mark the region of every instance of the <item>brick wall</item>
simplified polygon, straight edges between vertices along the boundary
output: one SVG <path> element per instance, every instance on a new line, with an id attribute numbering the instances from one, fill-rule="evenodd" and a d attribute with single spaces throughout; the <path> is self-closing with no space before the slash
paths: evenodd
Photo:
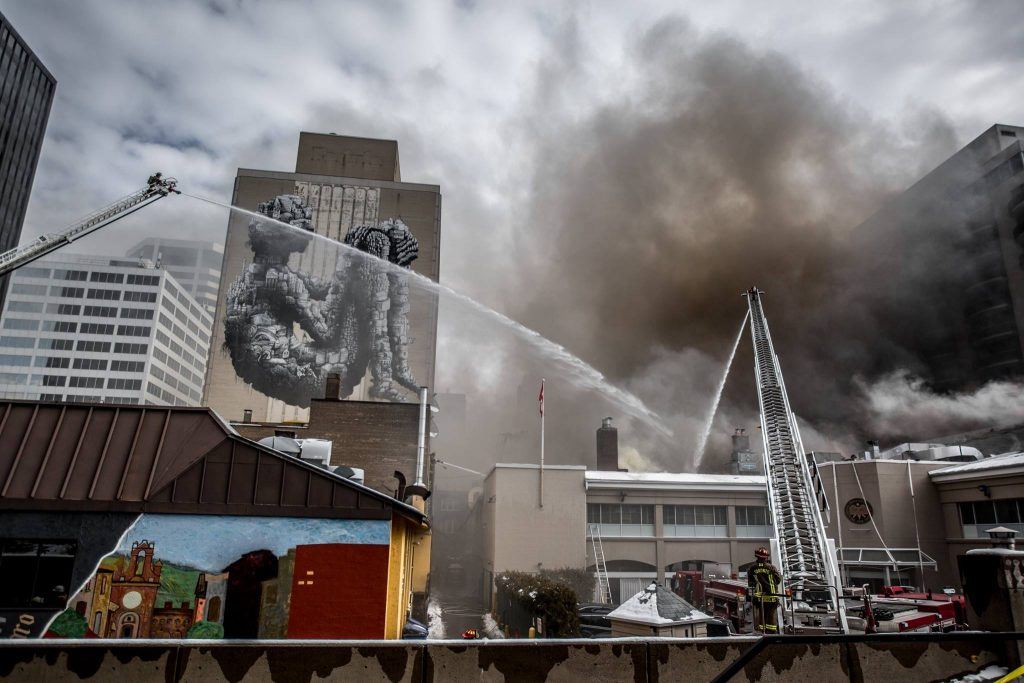
<path id="1" fill-rule="evenodd" d="M 274 435 L 277 429 L 294 431 L 296 438 L 318 438 L 332 441 L 332 465 L 343 465 L 365 469 L 365 485 L 393 495 L 397 486 L 393 473 L 397 470 L 403 473 L 410 484 L 415 480 L 419 410 L 418 404 L 325 400 L 312 400 L 309 425 L 304 426 L 261 424 L 232 424 L 243 437 L 255 440 Z"/>

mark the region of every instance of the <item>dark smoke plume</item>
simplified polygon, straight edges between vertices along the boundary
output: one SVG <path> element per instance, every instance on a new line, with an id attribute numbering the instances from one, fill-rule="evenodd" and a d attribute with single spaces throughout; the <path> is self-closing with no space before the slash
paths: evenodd
<path id="1" fill-rule="evenodd" d="M 533 168 L 528 202 L 517 232 L 521 253 L 512 261 L 516 298 L 507 304 L 514 316 L 561 343 L 634 390 L 677 424 L 675 449 L 645 439 L 641 426 L 628 435 L 642 456 L 660 467 L 685 468 L 681 453 L 691 451 L 746 303 L 738 294 L 753 284 L 768 292 L 765 305 L 795 410 L 806 423 L 808 447 L 845 449 L 866 436 L 916 435 L 913 409 L 900 425 L 876 419 L 871 396 L 875 382 L 905 371 L 918 394 L 929 390 L 911 378 L 928 373 L 917 333 L 944 314 L 944 290 L 956 290 L 957 235 L 935 219 L 945 197 L 922 198 L 901 235 L 854 229 L 958 147 L 949 124 L 933 112 L 912 112 L 901 126 L 874 120 L 777 53 L 758 52 L 730 37 L 700 35 L 681 19 L 664 19 L 639 36 L 620 71 L 603 74 L 604 83 L 640 83 L 623 95 L 581 115 L 572 99 L 586 61 L 570 23 L 556 52 L 540 62 L 536 94 L 519 125 L 520 138 L 529 142 Z M 749 339 L 743 340 L 717 423 L 719 433 L 757 425 Z M 713 437 L 712 452 L 727 452 L 726 439 Z"/>

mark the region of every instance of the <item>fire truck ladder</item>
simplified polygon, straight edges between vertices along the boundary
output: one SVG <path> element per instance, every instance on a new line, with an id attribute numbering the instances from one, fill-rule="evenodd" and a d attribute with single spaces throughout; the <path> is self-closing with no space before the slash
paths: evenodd
<path id="1" fill-rule="evenodd" d="M 44 235 L 26 245 L 16 247 L 0 255 L 0 277 L 8 274 L 16 269 L 114 222 L 172 193 L 179 193 L 176 189 L 177 180 L 170 178 L 165 178 L 159 173 L 155 173 L 149 179 L 147 186 L 81 219 L 71 226 L 61 232 Z"/>
<path id="2" fill-rule="evenodd" d="M 784 612 L 791 631 L 847 632 L 846 617 L 839 591 L 834 551 L 830 551 L 820 510 L 815 499 L 815 491 L 795 417 L 791 410 L 778 358 L 775 353 L 761 303 L 761 291 L 754 287 L 744 293 L 748 301 L 764 450 L 764 459 L 770 509 L 776 533 L 778 556 L 784 587 L 790 590 L 792 603 Z"/>
<path id="3" fill-rule="evenodd" d="M 588 525 L 588 533 L 592 547 L 595 563 L 595 568 L 597 576 L 597 585 L 600 601 L 602 604 L 610 604 L 612 600 L 610 585 L 599 525 L 592 523 Z"/>

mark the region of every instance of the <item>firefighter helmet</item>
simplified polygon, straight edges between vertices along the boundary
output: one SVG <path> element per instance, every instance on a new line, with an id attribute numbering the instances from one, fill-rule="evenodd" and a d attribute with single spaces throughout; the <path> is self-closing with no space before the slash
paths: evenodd
<path id="1" fill-rule="evenodd" d="M 770 554 L 768 549 L 763 546 L 757 548 L 755 552 L 755 556 L 759 558 L 768 558 Z"/>

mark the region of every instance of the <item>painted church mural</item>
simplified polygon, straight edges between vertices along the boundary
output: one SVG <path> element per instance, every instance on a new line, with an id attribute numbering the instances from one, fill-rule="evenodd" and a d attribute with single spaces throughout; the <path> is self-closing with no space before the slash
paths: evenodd
<path id="1" fill-rule="evenodd" d="M 381 520 L 343 520 L 143 514 L 125 534 L 117 547 L 103 558 L 88 580 L 69 598 L 66 609 L 50 621 L 44 637 L 142 639 L 197 639 L 364 638 L 383 637 L 387 598 L 390 522 Z"/>

